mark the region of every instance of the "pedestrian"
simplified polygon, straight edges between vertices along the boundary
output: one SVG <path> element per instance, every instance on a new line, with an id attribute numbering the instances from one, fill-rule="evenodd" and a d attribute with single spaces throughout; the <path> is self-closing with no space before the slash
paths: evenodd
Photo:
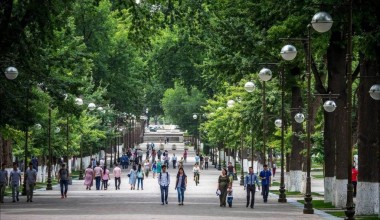
<path id="1" fill-rule="evenodd" d="M 138 156 L 137 157 L 137 153 L 134 159 L 134 165 L 137 166 L 140 164 L 140 160 Z"/>
<path id="2" fill-rule="evenodd" d="M 94 172 L 92 168 L 92 165 L 91 164 L 86 168 L 85 173 L 85 178 L 84 185 L 86 185 L 86 190 L 91 190 L 92 185 L 93 187 Z"/>
<path id="3" fill-rule="evenodd" d="M 96 159 L 94 158 L 92 158 L 92 169 L 96 169 L 95 168 L 97 164 Z"/>
<path id="4" fill-rule="evenodd" d="M 136 179 L 137 177 L 136 165 L 133 165 L 131 170 L 130 171 L 128 175 L 129 179 L 129 183 L 131 187 L 131 190 L 135 190 Z"/>
<path id="5" fill-rule="evenodd" d="M 181 167 L 180 167 L 177 174 L 175 188 L 177 190 L 178 198 L 178 205 L 185 205 L 183 204 L 184 200 L 184 193 L 186 189 L 187 185 L 187 177 L 185 173 L 184 174 L 184 169 Z"/>
<path id="6" fill-rule="evenodd" d="M 155 160 L 156 157 L 156 152 L 153 148 L 151 154 L 152 160 L 152 164 L 156 159 Z"/>
<path id="7" fill-rule="evenodd" d="M 11 202 L 16 202 L 16 200 L 19 201 L 19 187 L 21 184 L 21 171 L 18 169 L 17 162 L 14 162 L 13 165 L 13 169 L 10 173 L 10 185 L 12 189 L 12 197 L 13 201 Z"/>
<path id="8" fill-rule="evenodd" d="M 233 195 L 233 193 L 232 184 L 230 183 L 227 190 L 227 202 L 230 208 L 232 207 Z"/>
<path id="9" fill-rule="evenodd" d="M 272 167 L 273 177 L 274 178 L 275 177 L 276 169 L 276 164 L 274 160 Z"/>
<path id="10" fill-rule="evenodd" d="M 204 167 L 207 171 L 208 169 L 209 157 L 207 154 L 204 158 L 204 164 L 205 162 Z"/>
<path id="11" fill-rule="evenodd" d="M 167 152 L 166 153 L 164 157 L 164 163 L 166 166 L 168 170 L 169 168 L 169 164 L 170 158 Z"/>
<path id="12" fill-rule="evenodd" d="M 170 183 L 170 176 L 168 172 L 166 172 L 166 165 L 163 165 L 162 167 L 162 171 L 158 176 L 158 183 L 160 186 L 161 196 L 161 200 L 163 206 L 165 203 L 168 204 L 168 190 Z"/>
<path id="13" fill-rule="evenodd" d="M 173 165 L 173 169 L 176 169 L 177 162 L 177 158 L 175 154 L 173 153 L 172 161 Z"/>
<path id="14" fill-rule="evenodd" d="M 224 167 L 222 170 L 222 172 L 218 179 L 218 184 L 217 188 L 219 192 L 220 191 L 219 197 L 220 201 L 220 207 L 225 207 L 226 205 L 226 203 L 227 189 L 230 183 L 230 180 L 228 176 L 227 175 L 227 171 Z"/>
<path id="15" fill-rule="evenodd" d="M 195 163 L 199 165 L 200 165 L 200 158 L 198 154 L 196 154 L 195 159 Z"/>
<path id="16" fill-rule="evenodd" d="M 161 160 L 161 153 L 162 153 L 160 149 L 159 149 L 157 153 L 158 160 Z"/>
<path id="17" fill-rule="evenodd" d="M 101 186 L 100 184 L 102 179 L 103 171 L 104 170 L 100 167 L 100 163 L 97 163 L 95 168 L 94 169 L 94 175 L 96 183 L 96 190 L 100 190 L 100 186 Z"/>
<path id="18" fill-rule="evenodd" d="M 253 172 L 253 167 L 249 167 L 249 173 L 245 176 L 244 181 L 244 190 L 246 190 L 247 194 L 246 199 L 247 197 L 246 207 L 250 206 L 253 210 L 254 207 L 255 195 L 256 190 L 255 187 L 255 182 L 258 187 L 259 191 L 260 190 L 259 181 L 258 183 L 258 178 Z"/>
<path id="19" fill-rule="evenodd" d="M 157 165 L 155 160 L 152 165 L 153 178 L 155 178 L 157 171 Z"/>
<path id="20" fill-rule="evenodd" d="M 162 169 L 162 164 L 160 160 L 159 159 L 156 165 L 157 175 L 159 175 L 161 173 Z"/>
<path id="21" fill-rule="evenodd" d="M 149 159 L 147 159 L 144 164 L 144 172 L 146 177 L 148 177 L 150 169 L 150 166 Z"/>
<path id="22" fill-rule="evenodd" d="M 65 164 L 63 163 L 62 162 L 60 170 L 58 172 L 58 181 L 60 185 L 61 197 L 61 199 L 66 198 L 67 198 L 68 187 L 68 183 L 70 175 L 68 169 L 67 169 Z"/>
<path id="23" fill-rule="evenodd" d="M 262 192 L 264 203 L 267 203 L 268 196 L 269 192 L 269 188 L 271 185 L 271 173 L 268 169 L 268 165 L 266 164 L 264 164 L 264 170 L 260 172 L 260 177 L 262 185 Z"/>
<path id="24" fill-rule="evenodd" d="M 117 190 L 119 189 L 120 191 L 121 177 L 121 170 L 117 162 L 115 165 L 115 169 L 114 167 L 113 172 L 115 183 L 115 189 Z"/>
<path id="25" fill-rule="evenodd" d="M 140 186 L 140 182 L 141 184 L 141 190 L 143 190 L 143 184 L 144 176 L 144 172 L 141 165 L 142 164 L 138 165 L 137 172 L 137 181 L 138 189 L 136 190 L 139 190 Z"/>
<path id="26" fill-rule="evenodd" d="M 185 164 L 187 161 L 187 152 L 186 148 L 183 155 L 184 160 Z"/>
<path id="27" fill-rule="evenodd" d="M 110 179 L 109 175 L 109 171 L 105 165 L 104 165 L 102 177 L 102 187 L 101 187 L 102 189 L 107 190 L 108 186 L 108 180 Z"/>
<path id="28" fill-rule="evenodd" d="M 4 203 L 5 190 L 7 185 L 8 185 L 8 174 L 7 170 L 5 170 L 6 163 L 2 163 L 0 173 L 0 203 Z"/>
<path id="29" fill-rule="evenodd" d="M 233 178 L 236 173 L 235 167 L 233 166 L 231 162 L 228 162 L 227 171 L 228 169 L 228 175 L 230 179 L 231 183 L 233 179 Z"/>
<path id="30" fill-rule="evenodd" d="M 35 169 L 38 173 L 38 161 L 37 157 L 33 156 L 32 160 L 31 161 L 33 165 L 33 169 Z"/>
<path id="31" fill-rule="evenodd" d="M 352 168 L 352 177 L 353 191 L 354 189 L 353 193 L 353 197 L 356 197 L 357 191 L 357 183 L 358 171 L 354 165 Z"/>
<path id="32" fill-rule="evenodd" d="M 199 157 L 200 159 L 200 169 L 203 170 L 204 160 L 204 158 L 202 154 L 201 153 Z"/>
<path id="33" fill-rule="evenodd" d="M 104 158 L 101 158 L 99 162 L 101 168 L 103 169 L 104 167 L 105 162 Z"/>
<path id="34" fill-rule="evenodd" d="M 33 194 L 34 188 L 36 184 L 37 176 L 37 171 L 33 168 L 33 164 L 31 161 L 29 164 L 29 169 L 27 169 L 25 175 L 26 173 L 26 188 L 27 202 L 34 202 L 32 201 L 33 197 Z"/>
<path id="35" fill-rule="evenodd" d="M 179 161 L 179 167 L 183 167 L 184 158 L 182 156 L 181 159 Z"/>

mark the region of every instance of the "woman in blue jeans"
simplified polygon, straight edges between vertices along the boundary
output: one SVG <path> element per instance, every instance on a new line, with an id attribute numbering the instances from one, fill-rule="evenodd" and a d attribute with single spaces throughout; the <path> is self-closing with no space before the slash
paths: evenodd
<path id="1" fill-rule="evenodd" d="M 140 186 L 140 182 L 141 184 L 141 190 L 143 190 L 143 184 L 144 176 L 144 172 L 143 172 L 141 164 L 138 165 L 137 173 L 137 177 L 138 185 L 137 183 L 138 187 L 137 185 L 138 189 L 136 190 L 139 190 Z"/>
<path id="2" fill-rule="evenodd" d="M 178 196 L 178 205 L 183 205 L 184 199 L 184 193 L 186 189 L 187 183 L 187 177 L 182 167 L 180 167 L 178 171 L 176 180 L 175 189 L 177 190 Z"/>

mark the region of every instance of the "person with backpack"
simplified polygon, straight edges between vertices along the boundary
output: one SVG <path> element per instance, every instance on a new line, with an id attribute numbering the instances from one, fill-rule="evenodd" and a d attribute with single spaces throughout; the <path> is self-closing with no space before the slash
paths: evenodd
<path id="1" fill-rule="evenodd" d="M 158 176 L 158 183 L 160 186 L 161 196 L 161 200 L 163 206 L 165 203 L 168 204 L 168 190 L 170 183 L 170 177 L 168 172 L 166 172 L 166 165 L 163 165 L 162 167 L 162 171 Z"/>
<path id="2" fill-rule="evenodd" d="M 12 196 L 13 202 L 19 201 L 19 187 L 21 184 L 21 171 L 18 169 L 17 162 L 14 162 L 13 165 L 13 169 L 10 173 L 10 185 L 12 189 Z"/>
<path id="3" fill-rule="evenodd" d="M 137 174 L 138 189 L 136 190 L 139 190 L 140 186 L 140 182 L 141 184 L 141 190 L 143 190 L 143 186 L 144 174 L 141 164 L 138 165 Z"/>
<path id="4" fill-rule="evenodd" d="M 60 184 L 61 195 L 61 199 L 66 198 L 67 198 L 68 184 L 70 175 L 68 169 L 67 169 L 65 164 L 62 164 L 60 170 L 58 172 L 58 181 Z"/>

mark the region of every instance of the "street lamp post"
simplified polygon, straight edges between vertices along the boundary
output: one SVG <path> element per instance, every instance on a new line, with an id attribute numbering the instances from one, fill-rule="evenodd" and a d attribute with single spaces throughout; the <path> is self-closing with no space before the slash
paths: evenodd
<path id="1" fill-rule="evenodd" d="M 266 68 L 262 68 L 259 73 L 259 77 L 261 80 L 263 84 L 262 95 L 262 99 L 263 117 L 263 151 L 264 153 L 263 164 L 266 164 L 266 135 L 267 129 L 266 110 L 266 81 L 268 81 L 271 79 L 272 75 L 272 71 Z"/>
<path id="2" fill-rule="evenodd" d="M 199 113 L 194 113 L 193 115 L 193 119 L 196 120 L 198 119 L 198 127 L 197 125 L 198 129 L 197 128 L 198 132 L 198 136 L 197 134 L 198 137 L 196 141 L 196 147 L 197 151 L 196 151 L 198 155 L 200 153 L 201 143 L 201 134 L 199 126 L 200 126 L 201 122 L 201 114 Z"/>
<path id="3" fill-rule="evenodd" d="M 83 132 L 81 132 L 80 145 L 80 167 L 79 176 L 79 180 L 83 180 L 83 149 Z M 87 107 L 87 109 L 91 111 L 95 110 L 96 106 L 94 103 L 89 103 Z M 76 98 L 75 101 L 76 104 L 80 106 L 83 105 L 84 102 L 83 101 L 81 98 Z"/>
<path id="4" fill-rule="evenodd" d="M 306 191 L 304 199 L 305 201 L 303 212 L 305 214 L 314 214 L 314 210 L 311 201 L 312 201 L 311 188 L 311 179 L 310 175 L 311 169 L 311 117 L 312 111 L 311 104 L 312 100 L 311 99 L 311 26 L 318 32 L 323 33 L 329 31 L 331 27 L 333 22 L 331 17 L 328 13 L 324 12 L 319 12 L 313 16 L 311 23 L 307 26 L 308 32 L 306 40 L 307 42 L 307 70 L 306 74 L 307 78 L 307 114 L 306 129 L 307 133 L 306 140 L 307 155 L 306 153 L 307 160 L 306 164 L 307 168 L 306 187 Z M 283 59 L 289 61 L 294 59 L 297 55 L 297 51 L 295 47 L 291 45 L 285 45 L 281 51 L 281 55 Z M 303 38 L 299 40 L 304 40 Z"/>

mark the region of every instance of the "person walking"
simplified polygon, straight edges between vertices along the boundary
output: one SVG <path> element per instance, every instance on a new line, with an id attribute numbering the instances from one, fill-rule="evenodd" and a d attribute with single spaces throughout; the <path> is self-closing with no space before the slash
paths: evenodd
<path id="1" fill-rule="evenodd" d="M 144 164 L 144 169 L 143 167 L 145 175 L 147 177 L 148 177 L 151 167 L 149 160 L 150 159 L 147 159 Z"/>
<path id="2" fill-rule="evenodd" d="M 160 149 L 159 149 L 157 153 L 158 160 L 161 160 L 161 157 L 162 153 Z"/>
<path id="3" fill-rule="evenodd" d="M 61 199 L 66 198 L 67 198 L 68 186 L 69 176 L 70 176 L 69 172 L 64 163 L 62 163 L 61 166 L 60 170 L 58 172 L 58 181 L 60 185 L 61 197 Z"/>
<path id="4" fill-rule="evenodd" d="M 144 172 L 141 165 L 142 164 L 138 165 L 137 174 L 137 182 L 138 186 L 137 190 L 139 190 L 140 186 L 140 182 L 141 184 L 141 190 L 143 190 L 143 184 L 144 176 Z"/>
<path id="5" fill-rule="evenodd" d="M 101 188 L 105 190 L 107 190 L 108 186 L 108 180 L 110 179 L 109 175 L 109 171 L 106 166 L 107 165 L 104 165 L 102 177 L 102 186 Z"/>
<path id="6" fill-rule="evenodd" d="M 16 202 L 16 200 L 19 201 L 19 187 L 21 184 L 21 171 L 19 170 L 16 162 L 14 162 L 13 165 L 13 169 L 10 173 L 10 185 L 12 189 L 12 197 L 13 201 L 11 202 Z"/>
<path id="7" fill-rule="evenodd" d="M 184 159 L 182 156 L 181 159 L 179 161 L 179 167 L 183 167 Z"/>
<path id="8" fill-rule="evenodd" d="M 5 189 L 8 184 L 8 174 L 7 170 L 5 170 L 6 163 L 2 163 L 0 173 L 0 203 L 4 203 Z"/>
<path id="9" fill-rule="evenodd" d="M 152 149 L 152 154 L 151 152 L 152 160 L 152 164 L 154 161 L 155 163 L 156 157 L 157 154 L 155 149 Z"/>
<path id="10" fill-rule="evenodd" d="M 354 165 L 352 168 L 352 176 L 353 192 L 353 197 L 356 197 L 357 191 L 357 183 L 358 177 L 357 179 L 358 175 L 358 171 Z"/>
<path id="11" fill-rule="evenodd" d="M 168 172 L 166 172 L 166 165 L 163 165 L 162 167 L 162 171 L 158 176 L 158 183 L 160 186 L 161 196 L 161 200 L 163 206 L 165 203 L 168 204 L 168 190 L 170 183 L 170 176 Z"/>
<path id="12" fill-rule="evenodd" d="M 234 175 L 236 175 L 236 171 L 234 166 L 233 166 L 231 162 L 228 162 L 227 171 L 228 169 L 228 175 L 230 179 L 231 183 L 233 180 Z"/>
<path id="13" fill-rule="evenodd" d="M 170 158 L 168 153 L 166 152 L 165 156 L 164 157 L 164 164 L 165 164 L 167 169 L 169 169 L 169 164 Z"/>
<path id="14" fill-rule="evenodd" d="M 232 184 L 230 183 L 227 189 L 227 202 L 230 208 L 232 207 L 233 197 L 233 193 Z"/>
<path id="15" fill-rule="evenodd" d="M 230 183 L 230 180 L 228 176 L 227 175 L 227 171 L 224 167 L 222 170 L 222 172 L 218 179 L 218 184 L 217 188 L 219 192 L 220 191 L 219 197 L 220 201 L 220 207 L 225 207 L 226 205 L 226 203 L 227 189 Z"/>
<path id="16" fill-rule="evenodd" d="M 208 170 L 209 157 L 207 154 L 204 158 L 204 169 L 207 170 Z"/>
<path id="17" fill-rule="evenodd" d="M 26 170 L 26 188 L 27 202 L 32 202 L 34 188 L 36 184 L 37 175 L 37 171 L 34 169 L 33 168 L 33 164 L 31 161 L 29 164 L 29 169 Z"/>
<path id="18" fill-rule="evenodd" d="M 162 171 L 162 164 L 160 160 L 159 159 L 156 165 L 157 175 L 159 175 Z"/>
<path id="19" fill-rule="evenodd" d="M 176 169 L 177 163 L 177 158 L 175 154 L 173 153 L 172 161 L 173 165 L 173 169 Z"/>
<path id="20" fill-rule="evenodd" d="M 277 162 L 273 161 L 272 168 L 272 174 L 274 179 L 276 172 L 277 165 L 276 167 L 276 163 Z"/>
<path id="21" fill-rule="evenodd" d="M 198 154 L 196 154 L 195 158 L 194 156 L 195 160 L 195 163 L 199 165 L 200 163 L 200 158 Z"/>
<path id="22" fill-rule="evenodd" d="M 187 177 L 185 173 L 184 174 L 184 170 L 181 166 L 178 171 L 176 179 L 175 190 L 177 190 L 178 198 L 178 205 L 185 205 L 183 204 L 184 200 L 184 193 L 186 189 L 187 185 Z"/>
<path id="23" fill-rule="evenodd" d="M 262 185 L 262 192 L 264 203 L 267 203 L 268 196 L 269 192 L 269 188 L 271 185 L 271 173 L 268 169 L 268 165 L 266 164 L 264 164 L 264 170 L 261 171 L 259 176 L 260 176 L 261 181 Z"/>
<path id="24" fill-rule="evenodd" d="M 92 168 L 92 167 L 91 163 L 86 169 L 85 172 L 85 176 L 84 185 L 86 185 L 86 190 L 91 190 L 92 185 L 93 187 L 94 172 Z"/>
<path id="25" fill-rule="evenodd" d="M 103 173 L 103 169 L 101 168 L 99 163 L 97 163 L 95 168 L 94 169 L 94 175 L 96 183 L 96 190 L 100 190 L 100 185 Z"/>
<path id="26" fill-rule="evenodd" d="M 245 189 L 247 193 L 247 197 L 246 195 L 247 200 L 246 207 L 250 206 L 253 210 L 254 207 L 255 195 L 255 182 L 258 187 L 259 191 L 260 190 L 260 186 L 258 181 L 258 177 L 253 173 L 253 167 L 249 167 L 249 173 L 245 176 L 244 181 L 244 191 Z"/>
<path id="27" fill-rule="evenodd" d="M 131 170 L 130 171 L 128 175 L 129 179 L 129 183 L 131 187 L 131 190 L 135 190 L 136 179 L 137 177 L 136 165 L 133 165 Z"/>
<path id="28" fill-rule="evenodd" d="M 186 148 L 183 155 L 184 161 L 186 164 L 187 162 L 187 153 L 188 155 Z"/>
<path id="29" fill-rule="evenodd" d="M 152 166 L 153 180 L 155 178 L 157 171 L 157 165 L 155 160 L 152 165 Z"/>
<path id="30" fill-rule="evenodd" d="M 116 190 L 120 190 L 121 178 L 121 169 L 118 164 L 117 162 L 115 165 L 115 169 L 114 167 L 113 172 L 115 183 L 115 188 Z"/>
<path id="31" fill-rule="evenodd" d="M 201 153 L 199 157 L 200 159 L 200 169 L 203 170 L 204 169 L 203 165 L 204 167 L 204 158 L 202 154 Z"/>

